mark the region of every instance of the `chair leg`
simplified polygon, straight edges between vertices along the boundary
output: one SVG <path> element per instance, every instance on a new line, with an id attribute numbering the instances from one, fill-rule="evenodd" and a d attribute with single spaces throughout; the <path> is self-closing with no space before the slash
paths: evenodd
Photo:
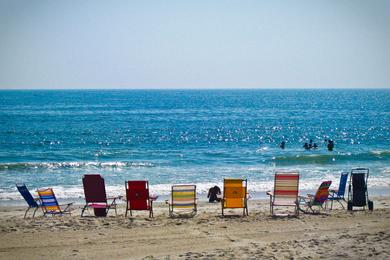
<path id="1" fill-rule="evenodd" d="M 88 205 L 85 205 L 82 210 L 81 215 L 82 218 L 83 216 L 83 214 Z"/>
<path id="2" fill-rule="evenodd" d="M 33 213 L 33 217 L 32 215 L 33 219 L 35 217 L 35 213 L 36 213 L 39 207 L 36 207 L 36 208 Z"/>
<path id="3" fill-rule="evenodd" d="M 31 208 L 32 207 L 28 207 L 26 211 L 25 210 L 24 218 L 26 218 L 27 213 Z"/>

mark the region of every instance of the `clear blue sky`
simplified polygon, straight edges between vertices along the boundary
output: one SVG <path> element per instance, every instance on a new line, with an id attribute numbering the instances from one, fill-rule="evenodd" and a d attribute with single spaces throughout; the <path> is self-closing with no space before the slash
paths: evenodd
<path id="1" fill-rule="evenodd" d="M 29 88 L 244 88 L 390 88 L 390 0 L 354 1 L 333 0 L 323 1 L 151 1 L 62 1 L 0 0 L 0 89 Z"/>

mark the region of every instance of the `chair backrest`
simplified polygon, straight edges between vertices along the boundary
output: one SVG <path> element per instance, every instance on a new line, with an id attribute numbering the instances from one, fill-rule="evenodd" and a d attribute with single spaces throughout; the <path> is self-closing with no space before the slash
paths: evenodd
<path id="1" fill-rule="evenodd" d="M 49 188 L 45 189 L 41 189 L 37 191 L 40 198 L 41 204 L 42 207 L 45 212 L 50 214 L 54 214 L 58 212 L 61 212 L 58 202 L 52 189 L 53 188 Z"/>
<path id="2" fill-rule="evenodd" d="M 29 207 L 34 208 L 38 207 L 38 205 L 37 203 L 26 186 L 25 184 L 16 184 L 16 186 L 18 190 L 29 206 Z"/>
<path id="3" fill-rule="evenodd" d="M 328 200 L 329 192 L 329 188 L 332 182 L 333 181 L 323 181 L 319 187 L 315 195 L 314 200 L 314 204 L 322 204 L 326 201 Z"/>
<path id="4" fill-rule="evenodd" d="M 224 190 L 223 188 L 224 207 L 229 208 L 241 208 L 245 207 L 245 204 L 247 192 L 247 180 L 241 179 L 224 179 Z"/>
<path id="5" fill-rule="evenodd" d="M 172 206 L 175 208 L 190 208 L 195 206 L 196 202 L 196 185 L 173 185 L 172 188 L 171 194 Z"/>
<path id="6" fill-rule="evenodd" d="M 149 190 L 149 188 L 148 181 L 127 181 L 126 184 L 126 194 L 128 206 L 129 209 L 134 210 L 146 210 L 150 209 Z"/>
<path id="7" fill-rule="evenodd" d="M 82 180 L 83 184 L 86 203 L 107 203 L 107 200 L 105 186 L 104 178 L 100 177 L 102 176 L 98 174 L 85 174 Z"/>
<path id="8" fill-rule="evenodd" d="M 341 173 L 340 179 L 339 186 L 337 194 L 337 196 L 342 197 L 344 197 L 346 188 L 347 178 L 348 180 L 348 174 L 350 173 L 346 172 L 342 172 L 344 173 Z"/>
<path id="9" fill-rule="evenodd" d="M 274 187 L 274 200 L 297 200 L 299 191 L 299 173 L 297 172 L 276 172 L 275 174 Z"/>
<path id="10" fill-rule="evenodd" d="M 352 200 L 353 206 L 362 206 L 360 207 L 366 206 L 367 202 L 366 196 L 367 186 L 367 182 L 369 171 L 368 169 L 362 168 L 357 168 L 359 169 L 355 169 L 351 170 L 352 191 Z"/>

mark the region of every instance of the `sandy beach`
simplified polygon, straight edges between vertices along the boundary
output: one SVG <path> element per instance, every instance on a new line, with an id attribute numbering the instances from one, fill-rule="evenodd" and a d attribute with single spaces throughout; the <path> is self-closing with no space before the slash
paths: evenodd
<path id="1" fill-rule="evenodd" d="M 378 197 L 374 198 L 375 208 L 374 212 L 364 211 L 348 212 L 337 206 L 327 214 L 315 215 L 302 214 L 297 218 L 274 218 L 269 215 L 268 200 L 251 200 L 249 206 L 249 217 L 240 216 L 241 210 L 228 210 L 229 216 L 221 217 L 220 204 L 199 203 L 198 215 L 192 218 L 169 218 L 166 204 L 156 203 L 154 209 L 155 217 L 151 219 L 147 218 L 147 212 L 137 211 L 132 217 L 124 218 L 124 204 L 119 207 L 117 218 L 112 211 L 107 218 L 80 217 L 80 205 L 75 206 L 72 216 L 54 217 L 42 217 L 40 212 L 36 218 L 23 219 L 24 207 L 0 207 L 0 259 L 109 259 L 203 259 L 288 259 L 350 258 L 357 259 L 385 259 L 390 257 L 390 197 Z"/>

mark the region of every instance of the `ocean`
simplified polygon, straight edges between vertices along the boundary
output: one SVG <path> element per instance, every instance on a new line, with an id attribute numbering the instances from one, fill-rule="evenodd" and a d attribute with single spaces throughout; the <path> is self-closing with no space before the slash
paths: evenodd
<path id="1" fill-rule="evenodd" d="M 322 180 L 333 180 L 333 187 L 337 187 L 340 173 L 358 167 L 370 168 L 369 192 L 378 195 L 390 195 L 390 89 L 360 90 L 289 90 L 225 90 L 0 90 L 0 203 L 17 202 L 23 200 L 15 188 L 15 183 L 25 183 L 31 191 L 44 187 L 53 187 L 59 199 L 83 200 L 82 175 L 97 172 L 105 177 L 108 195 L 125 195 L 125 180 L 149 179 L 152 193 L 163 197 L 169 195 L 171 184 L 196 183 L 200 199 L 205 199 L 208 188 L 215 185 L 222 187 L 223 178 L 247 178 L 249 191 L 255 197 L 265 197 L 265 191 L 273 188 L 273 172 L 280 170 L 298 170 L 301 176 L 300 187 L 302 191 L 315 190 Z M 317 149 L 305 150 L 302 145 L 310 140 L 319 145 Z M 327 151 L 327 139 L 334 140 L 335 147 L 333 151 Z M 285 149 L 278 147 L 283 140 L 286 144 Z"/>

